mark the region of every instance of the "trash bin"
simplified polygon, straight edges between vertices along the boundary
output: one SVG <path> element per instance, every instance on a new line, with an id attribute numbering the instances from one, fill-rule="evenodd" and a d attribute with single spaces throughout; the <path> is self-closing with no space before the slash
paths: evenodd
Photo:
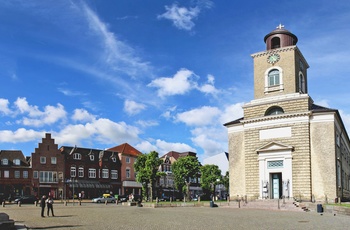
<path id="1" fill-rule="evenodd" d="M 214 202 L 212 201 L 210 201 L 210 206 L 211 208 L 214 207 Z"/>
<path id="2" fill-rule="evenodd" d="M 317 213 L 322 213 L 323 212 L 323 208 L 322 204 L 317 204 Z"/>

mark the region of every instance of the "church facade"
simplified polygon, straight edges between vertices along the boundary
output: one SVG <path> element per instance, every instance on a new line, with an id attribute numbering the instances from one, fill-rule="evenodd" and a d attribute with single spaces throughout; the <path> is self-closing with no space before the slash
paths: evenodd
<path id="1" fill-rule="evenodd" d="M 331 202 L 350 199 L 350 145 L 349 138 L 339 113 L 337 109 L 331 109 L 316 105 L 308 93 L 308 81 L 307 70 L 309 66 L 306 60 L 297 46 L 298 38 L 280 25 L 270 33 L 265 36 L 266 50 L 251 55 L 254 62 L 254 99 L 243 105 L 244 117 L 224 124 L 228 131 L 229 154 L 230 190 L 230 200 L 235 199 L 239 196 L 247 196 L 250 200 L 259 199 L 278 199 L 284 197 L 307 201 L 322 201 Z"/>

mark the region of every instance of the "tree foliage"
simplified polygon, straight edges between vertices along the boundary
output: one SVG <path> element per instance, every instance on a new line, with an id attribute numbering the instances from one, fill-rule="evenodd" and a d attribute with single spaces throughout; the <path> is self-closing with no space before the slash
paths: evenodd
<path id="1" fill-rule="evenodd" d="M 188 201 L 190 198 L 189 188 L 190 184 L 190 178 L 196 178 L 199 176 L 200 168 L 200 163 L 197 158 L 198 157 L 190 156 L 186 156 L 178 159 L 172 166 L 172 171 L 174 176 L 174 180 L 176 188 L 180 191 L 183 191 L 186 195 Z"/>
<path id="2" fill-rule="evenodd" d="M 224 177 L 223 175 L 222 182 L 222 183 L 225 187 L 228 192 L 229 190 L 229 171 L 226 171 L 226 173 Z"/>
<path id="3" fill-rule="evenodd" d="M 221 171 L 217 165 L 205 165 L 200 168 L 201 176 L 201 186 L 204 192 L 205 191 L 211 191 L 212 194 L 214 194 L 215 189 L 215 185 L 216 185 L 223 182 L 220 180 L 222 180 Z"/>
<path id="4" fill-rule="evenodd" d="M 157 178 L 163 175 L 163 173 L 158 171 L 160 165 L 161 165 L 162 161 L 159 157 L 157 152 L 153 151 L 147 154 L 143 154 L 138 157 L 136 162 L 134 164 L 134 168 L 137 174 L 136 177 L 136 181 L 142 183 L 143 189 L 144 197 L 149 197 L 152 202 L 153 196 L 153 190 L 155 186 L 154 186 L 157 180 Z M 149 190 L 147 189 L 150 188 Z"/>

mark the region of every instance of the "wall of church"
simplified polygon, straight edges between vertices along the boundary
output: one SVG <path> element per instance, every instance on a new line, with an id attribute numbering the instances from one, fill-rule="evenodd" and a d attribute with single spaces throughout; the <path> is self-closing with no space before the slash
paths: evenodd
<path id="1" fill-rule="evenodd" d="M 245 194 L 245 169 L 244 146 L 244 141 L 243 130 L 238 132 L 229 132 L 228 136 L 229 146 L 229 189 L 230 200 L 234 200 L 237 199 L 237 195 L 241 196 Z"/>
<path id="2" fill-rule="evenodd" d="M 259 198 L 259 193 L 261 189 L 259 185 L 259 168 L 258 155 L 256 150 L 272 141 L 295 147 L 292 153 L 292 178 L 287 178 L 292 180 L 291 197 L 297 197 L 304 200 L 311 200 L 311 173 L 310 166 L 311 162 L 310 153 L 310 146 L 309 142 L 310 138 L 309 133 L 309 129 L 308 116 L 304 117 L 301 122 L 287 123 L 289 118 L 281 119 L 275 123 L 276 124 L 267 126 L 262 123 L 260 127 L 257 125 L 249 129 L 245 129 L 244 138 L 245 166 L 246 170 L 245 174 L 246 184 L 246 191 L 245 195 L 252 199 L 256 199 Z M 291 128 L 292 137 L 286 137 L 266 139 L 261 140 L 259 134 L 262 130 L 281 128 L 284 127 Z"/>
<path id="3" fill-rule="evenodd" d="M 302 112 L 307 112 L 309 111 L 310 99 L 307 95 L 306 97 L 300 97 L 300 99 L 288 100 L 283 100 L 273 103 L 268 103 L 244 108 L 244 117 L 246 120 L 255 118 L 264 117 L 265 113 L 268 109 L 269 108 L 273 106 L 277 106 L 281 107 L 284 111 L 284 113 L 293 114 L 293 113 Z"/>
<path id="4" fill-rule="evenodd" d="M 312 170 L 312 192 L 316 200 L 320 201 L 324 201 L 328 199 L 333 202 L 337 196 L 336 173 L 336 169 L 335 136 L 335 130 L 334 121 L 326 121 L 322 122 L 310 122 L 311 144 L 311 154 L 312 162 L 311 166 Z M 326 115 L 332 117 L 334 115 Z"/>

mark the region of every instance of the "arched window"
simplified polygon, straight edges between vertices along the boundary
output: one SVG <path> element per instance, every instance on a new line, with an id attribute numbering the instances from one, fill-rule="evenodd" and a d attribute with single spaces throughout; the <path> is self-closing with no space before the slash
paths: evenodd
<path id="1" fill-rule="evenodd" d="M 280 83 L 280 74 L 278 69 L 275 69 L 271 70 L 268 74 L 268 84 L 269 88 L 271 86 L 279 85 Z"/>
<path id="2" fill-rule="evenodd" d="M 282 108 L 277 106 L 272 106 L 274 107 L 270 107 L 265 113 L 265 116 L 274 115 L 283 114 L 284 112 Z"/>
<path id="3" fill-rule="evenodd" d="M 280 38 L 279 37 L 275 37 L 271 39 L 271 48 L 273 49 L 280 48 Z"/>
<path id="4" fill-rule="evenodd" d="M 299 73 L 299 92 L 302 93 L 306 93 L 306 88 L 305 79 L 302 73 Z"/>

